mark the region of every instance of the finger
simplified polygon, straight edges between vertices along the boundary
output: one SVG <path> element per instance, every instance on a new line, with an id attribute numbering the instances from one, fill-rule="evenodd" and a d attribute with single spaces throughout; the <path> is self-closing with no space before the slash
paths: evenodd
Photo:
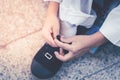
<path id="1" fill-rule="evenodd" d="M 63 49 L 61 47 L 60 50 L 60 55 L 64 55 Z"/>
<path id="2" fill-rule="evenodd" d="M 54 40 L 58 34 L 59 36 L 59 25 L 58 28 L 54 29 L 51 30 L 53 30 L 53 34 Z M 57 27 L 57 26 L 56 25 L 56 27 Z"/>
<path id="3" fill-rule="evenodd" d="M 52 37 L 52 34 L 51 33 L 46 33 L 45 35 L 42 36 L 45 39 L 48 44 L 51 45 L 52 47 L 56 47 L 56 45 Z M 45 36 L 45 35 L 47 35 Z M 44 34 L 44 33 L 43 33 Z M 47 36 L 47 37 L 46 37 Z"/>
<path id="4" fill-rule="evenodd" d="M 57 52 L 55 52 L 55 55 L 57 58 L 58 59 L 64 62 L 65 62 L 73 58 L 73 54 L 69 52 L 69 53 L 65 55 L 61 55 Z"/>
<path id="5" fill-rule="evenodd" d="M 57 40 L 56 38 L 55 40 L 54 40 L 57 45 L 58 46 L 66 50 L 71 51 L 71 45 L 69 44 L 67 44 Z"/>

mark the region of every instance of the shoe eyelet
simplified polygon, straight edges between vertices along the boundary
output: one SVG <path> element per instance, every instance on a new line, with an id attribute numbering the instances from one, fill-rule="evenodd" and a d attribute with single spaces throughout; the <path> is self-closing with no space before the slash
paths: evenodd
<path id="1" fill-rule="evenodd" d="M 46 51 L 45 56 L 48 60 L 51 60 L 52 59 L 52 55 L 47 52 Z"/>

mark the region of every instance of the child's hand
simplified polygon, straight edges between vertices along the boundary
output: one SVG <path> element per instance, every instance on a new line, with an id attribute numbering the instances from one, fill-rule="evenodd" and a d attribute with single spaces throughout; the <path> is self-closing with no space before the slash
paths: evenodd
<path id="1" fill-rule="evenodd" d="M 60 48 L 70 51 L 66 54 L 63 54 L 65 53 L 61 51 L 59 52 L 55 52 L 56 57 L 60 60 L 64 62 L 74 58 L 77 57 L 81 56 L 82 55 L 86 52 L 91 48 L 102 44 L 104 43 L 106 39 L 105 38 L 101 33 L 97 32 L 96 34 L 90 35 L 83 35 L 75 36 L 68 38 L 61 37 L 61 41 L 59 41 L 56 39 L 55 38 L 55 42 Z M 68 43 L 72 43 L 73 44 L 68 44 Z"/>
<path id="2" fill-rule="evenodd" d="M 44 26 L 42 30 L 42 35 L 44 39 L 45 39 L 48 44 L 54 47 L 56 47 L 56 45 L 54 41 L 54 40 L 59 33 L 60 26 L 59 23 L 59 18 L 58 20 L 57 16 L 49 15 L 46 19 L 45 24 L 44 22 Z"/>
<path id="3" fill-rule="evenodd" d="M 87 38 L 89 37 L 85 36 L 75 36 L 73 37 L 67 38 L 61 37 L 61 42 L 56 39 L 55 38 L 55 42 L 60 48 L 70 51 L 66 54 L 63 53 L 65 52 L 61 52 L 64 50 L 60 50 L 60 52 L 55 52 L 56 57 L 60 60 L 64 62 L 79 56 L 84 55 L 82 54 L 90 48 L 86 46 L 88 45 L 86 40 L 89 40 Z M 72 43 L 73 44 L 68 44 L 68 43 Z"/>

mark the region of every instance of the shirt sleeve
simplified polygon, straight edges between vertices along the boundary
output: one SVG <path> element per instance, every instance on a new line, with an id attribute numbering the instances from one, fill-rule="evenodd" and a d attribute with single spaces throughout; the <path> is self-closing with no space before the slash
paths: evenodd
<path id="1" fill-rule="evenodd" d="M 60 5 L 59 12 L 59 16 L 62 21 L 65 21 L 71 23 L 69 24 L 73 24 L 77 26 L 79 25 L 83 26 L 87 28 L 90 28 L 93 24 L 96 18 L 96 14 L 94 10 L 92 10 L 92 4 L 93 0 L 63 0 Z"/>
<path id="2" fill-rule="evenodd" d="M 43 0 L 46 1 L 54 1 L 59 3 L 63 1 L 61 0 Z"/>
<path id="3" fill-rule="evenodd" d="M 100 31 L 111 43 L 115 44 L 115 45 L 120 47 L 120 5 L 118 6 L 111 11 L 105 21 L 100 29 Z"/>

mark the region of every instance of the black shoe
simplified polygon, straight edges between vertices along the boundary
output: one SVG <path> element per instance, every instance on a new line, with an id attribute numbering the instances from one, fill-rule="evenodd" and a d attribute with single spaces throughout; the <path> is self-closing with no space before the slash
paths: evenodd
<path id="1" fill-rule="evenodd" d="M 52 47 L 48 44 L 46 43 L 37 53 L 33 59 L 31 67 L 31 71 L 33 75 L 40 79 L 45 79 L 53 77 L 55 75 L 62 65 L 63 62 L 57 59 L 54 53 L 55 51 L 59 51 L 59 48 L 57 47 Z"/>
<path id="2" fill-rule="evenodd" d="M 31 71 L 33 75 L 40 79 L 47 79 L 53 77 L 58 71 L 62 65 L 63 62 L 57 59 L 54 53 L 56 51 L 60 52 L 59 51 L 59 47 L 52 47 L 48 44 L 46 43 L 37 53 L 33 59 L 31 67 Z M 57 38 L 60 42 L 60 35 L 58 35 Z M 63 50 L 66 55 L 68 52 L 67 50 Z"/>

